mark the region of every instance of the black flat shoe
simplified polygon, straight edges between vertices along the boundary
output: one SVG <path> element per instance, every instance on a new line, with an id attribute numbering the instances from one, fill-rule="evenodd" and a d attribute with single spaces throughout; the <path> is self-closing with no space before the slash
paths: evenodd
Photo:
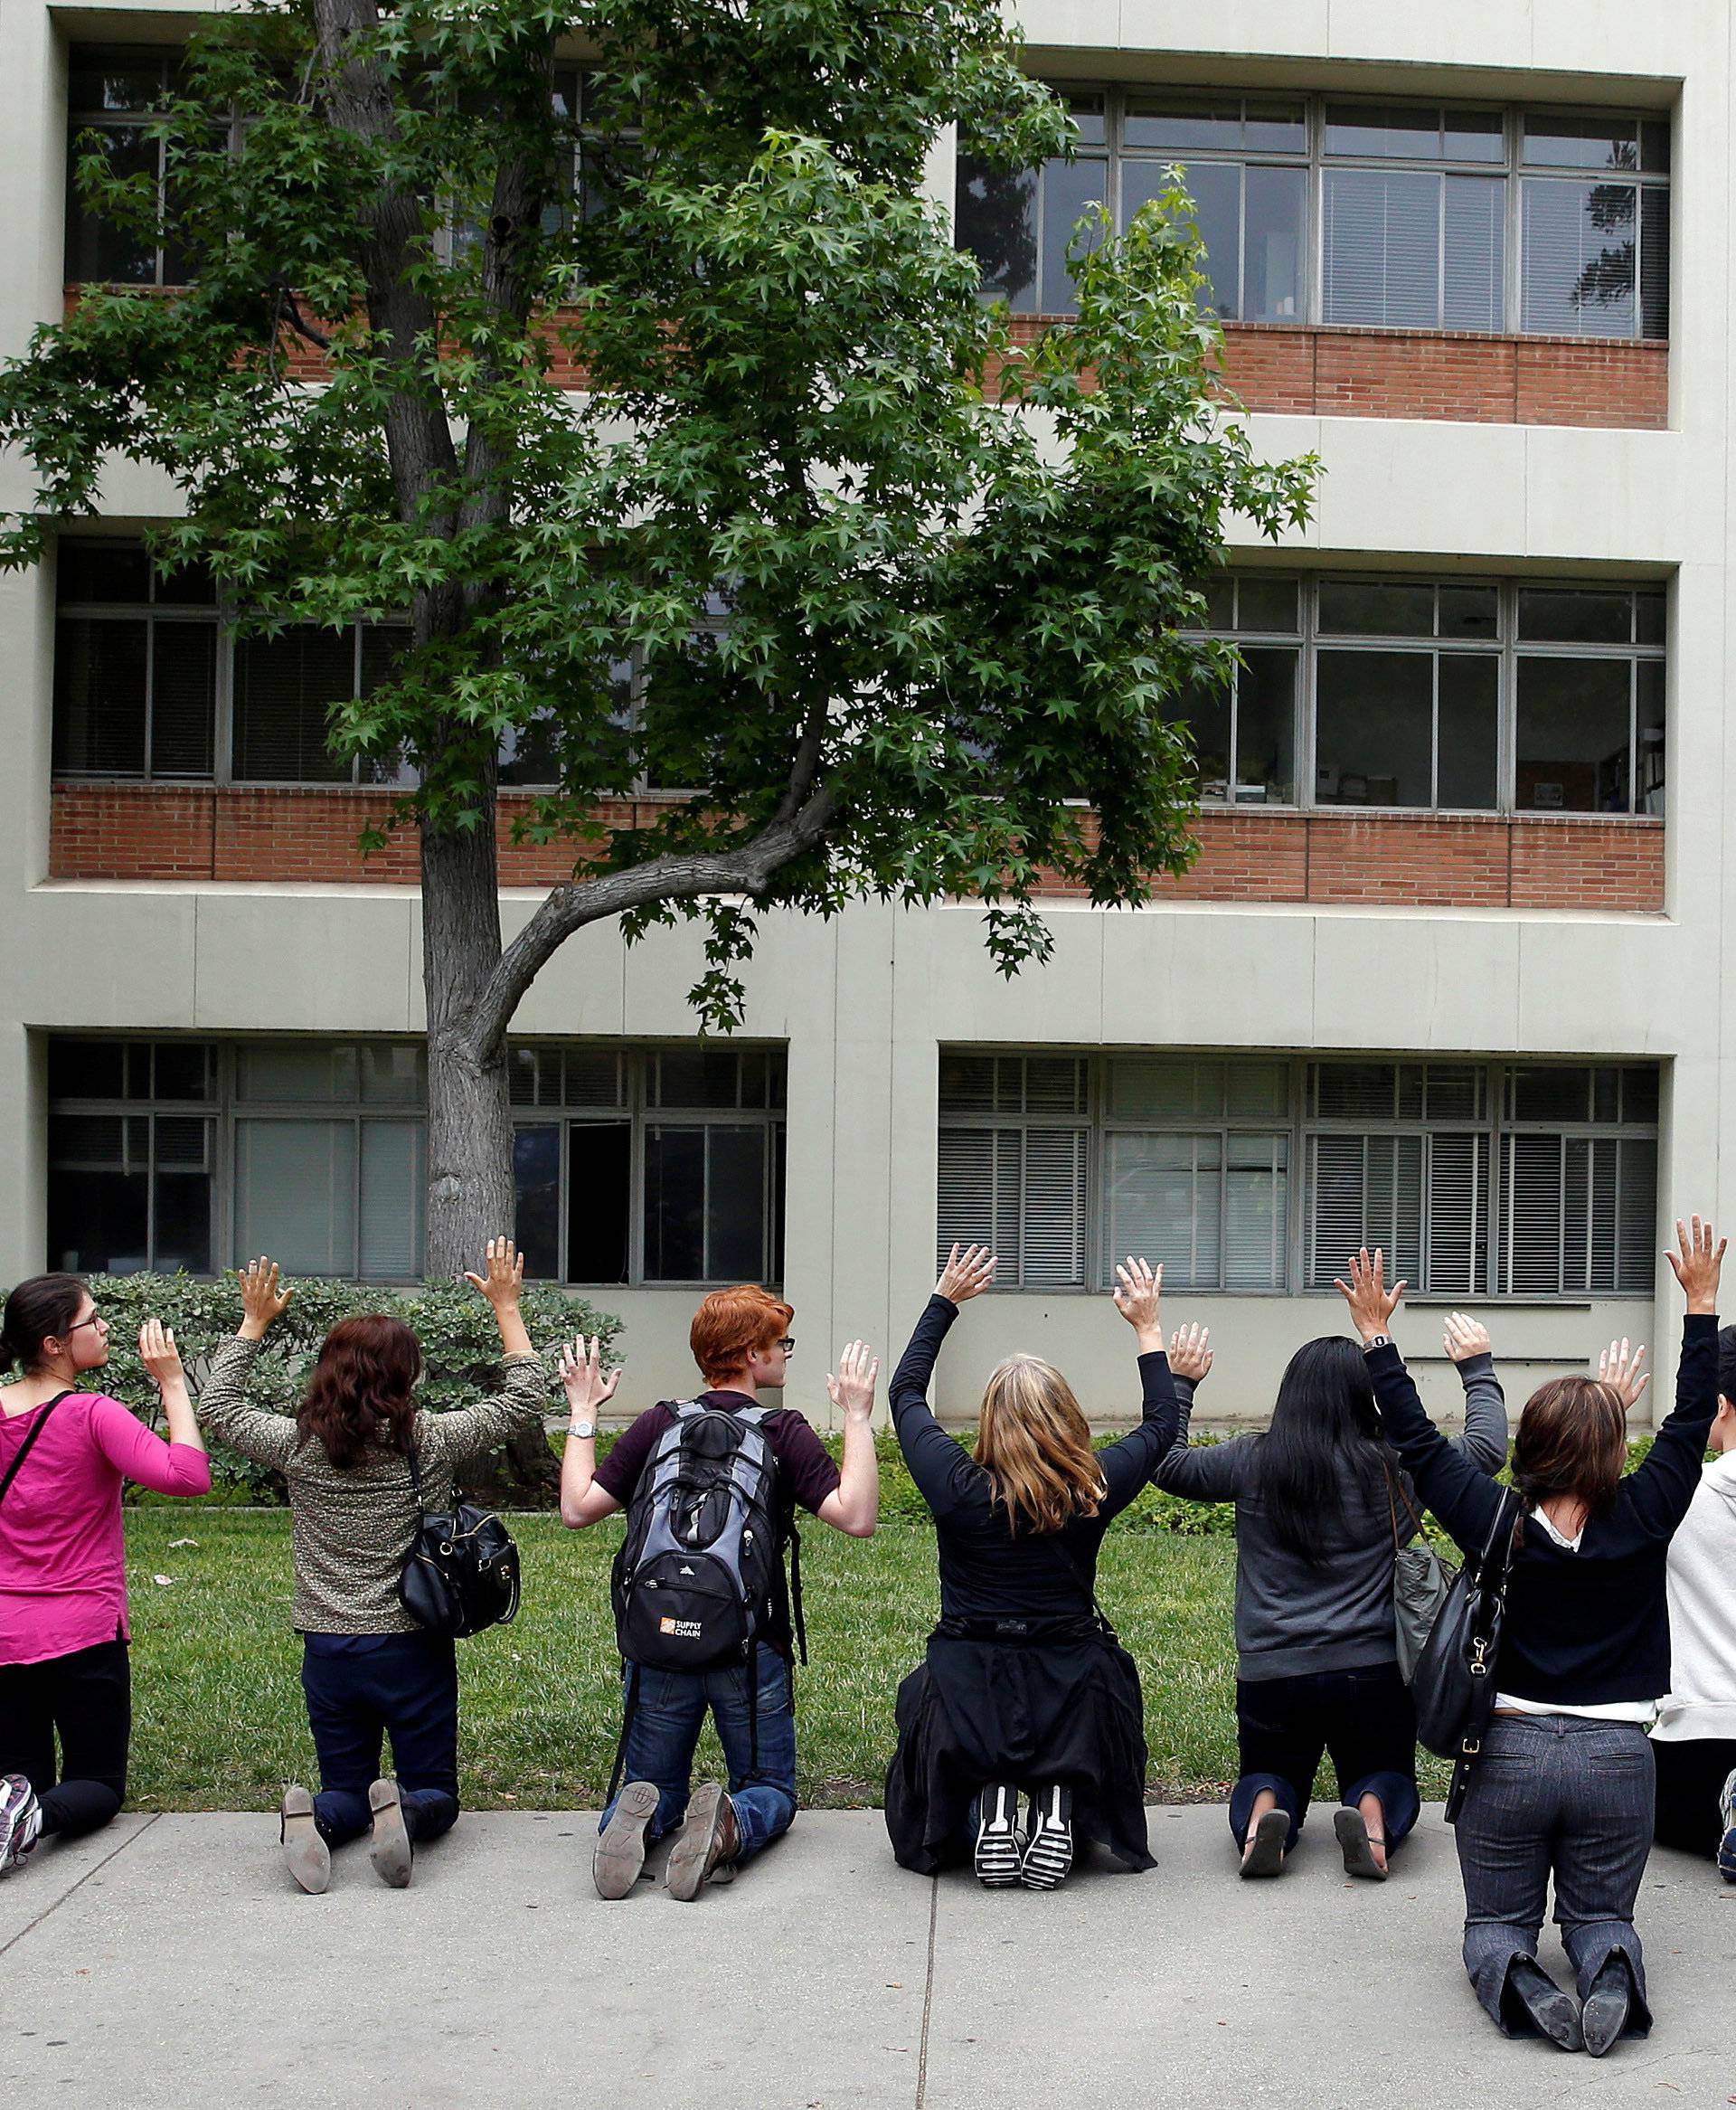
<path id="1" fill-rule="evenodd" d="M 1290 1821 L 1288 1812 L 1275 1807 L 1262 1813 L 1250 1835 L 1240 1866 L 1240 1875 L 1244 1879 L 1278 1877 L 1282 1871 Z"/>
<path id="2" fill-rule="evenodd" d="M 1533 1958 L 1518 1954 L 1510 1963 L 1502 1995 L 1503 2018 L 1522 2027 L 1526 2023 L 1566 2052 L 1586 2048 L 1579 2004 L 1573 1996 L 1562 1991 Z"/>
<path id="3" fill-rule="evenodd" d="M 1608 1957 L 1596 1973 L 1583 2002 L 1581 2018 L 1584 2048 L 1592 2057 L 1600 2058 L 1609 2050 L 1627 2028 L 1635 1988 L 1627 1956 L 1618 1952 Z"/>

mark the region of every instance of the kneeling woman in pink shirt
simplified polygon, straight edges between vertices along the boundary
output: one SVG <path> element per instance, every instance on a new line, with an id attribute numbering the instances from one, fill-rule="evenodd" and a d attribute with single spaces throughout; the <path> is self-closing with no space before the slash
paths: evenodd
<path id="1" fill-rule="evenodd" d="M 170 1433 L 166 1442 L 143 1425 L 123 1404 L 80 1381 L 108 1361 L 108 1329 L 83 1280 L 53 1273 L 29 1279 L 11 1292 L 0 1328 L 0 1370 L 22 1366 L 22 1381 L 0 1388 L 0 1875 L 18 1865 L 42 1835 L 90 1831 L 110 1821 L 123 1803 L 130 1735 L 130 1675 L 121 1485 L 127 1478 L 164 1495 L 197 1495 L 210 1491 L 210 1470 L 172 1333 L 152 1320 L 140 1329 L 140 1355 L 161 1392 Z"/>

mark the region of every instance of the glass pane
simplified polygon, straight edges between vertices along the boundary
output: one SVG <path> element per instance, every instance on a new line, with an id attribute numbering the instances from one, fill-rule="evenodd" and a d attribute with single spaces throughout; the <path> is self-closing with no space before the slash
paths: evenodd
<path id="1" fill-rule="evenodd" d="M 1212 688 L 1198 683 L 1176 699 L 1171 709 L 1174 722 L 1186 725 L 1192 736 L 1199 782 L 1199 795 L 1203 801 L 1220 802 L 1228 800 L 1233 686 L 1228 683 Z"/>
<path id="2" fill-rule="evenodd" d="M 1439 323 L 1440 177 L 1429 173 L 1331 168 L 1324 177 L 1324 319 L 1329 323 L 1357 323 L 1383 326 L 1433 328 Z"/>
<path id="3" fill-rule="evenodd" d="M 70 52 L 69 79 L 69 110 L 80 115 L 101 112 L 151 112 L 163 102 L 165 54 L 144 49 L 74 44 Z"/>
<path id="4" fill-rule="evenodd" d="M 1522 328 L 1530 333 L 1631 336 L 1635 334 L 1636 191 L 1634 185 L 1531 178 L 1523 185 Z"/>
<path id="5" fill-rule="evenodd" d="M 502 733 L 498 752 L 499 780 L 502 785 L 547 787 L 557 785 L 561 780 L 558 726 L 551 714 L 542 714 L 523 725 L 510 727 Z"/>
<path id="6" fill-rule="evenodd" d="M 1500 331 L 1505 324 L 1506 185 L 1505 179 L 1453 175 L 1444 180 L 1444 249 L 1443 327 L 1477 331 Z"/>
<path id="7" fill-rule="evenodd" d="M 289 1273 L 351 1276 L 356 1266 L 356 1125 L 351 1121 L 244 1119 L 235 1123 L 235 1257 L 269 1254 Z"/>
<path id="8" fill-rule="evenodd" d="M 1108 1250 L 1105 1262 L 1111 1281 L 1114 1263 L 1127 1254 L 1146 1258 L 1165 1268 L 1165 1282 L 1180 1287 L 1217 1287 L 1221 1279 L 1222 1217 L 1222 1141 L 1218 1136 L 1115 1131 L 1106 1138 L 1105 1178 L 1108 1193 Z"/>
<path id="9" fill-rule="evenodd" d="M 1524 114 L 1522 157 L 1526 166 L 1628 170 L 1637 168 L 1638 160 L 1638 128 L 1635 119 L 1562 116 L 1534 111 Z"/>
<path id="10" fill-rule="evenodd" d="M 50 1101 L 69 1098 L 97 1099 L 118 1099 L 126 1096 L 126 1044 L 119 1041 L 71 1039 L 56 1037 L 49 1041 L 48 1087 Z"/>
<path id="11" fill-rule="evenodd" d="M 988 1055 L 943 1051 L 939 1061 L 939 1104 L 941 1113 L 993 1111 L 995 1103 L 995 1060 Z"/>
<path id="12" fill-rule="evenodd" d="M 1386 583 L 1369 581 L 1326 581 L 1321 583 L 1318 593 L 1318 627 L 1324 634 L 1430 637 L 1434 629 L 1434 588 L 1425 585 Z"/>
<path id="13" fill-rule="evenodd" d="M 233 774 L 240 780 L 303 782 L 348 781 L 353 765 L 329 753 L 326 739 L 327 708 L 353 697 L 356 682 L 354 632 L 335 632 L 308 626 L 295 626 L 272 638 L 239 639 L 234 648 Z"/>
<path id="14" fill-rule="evenodd" d="M 1338 1063 L 1316 1064 L 1312 1076 L 1316 1115 L 1325 1119 L 1393 1118 L 1397 1101 L 1397 1065 L 1386 1063 Z"/>
<path id="15" fill-rule="evenodd" d="M 208 567 L 197 563 L 179 565 L 172 571 L 155 571 L 151 584 L 152 600 L 159 607 L 213 608 L 218 598 L 214 581 Z"/>
<path id="16" fill-rule="evenodd" d="M 1037 171 L 1031 169 L 1009 172 L 992 169 L 974 156 L 959 156 L 956 204 L 956 241 L 976 257 L 982 274 L 982 292 L 986 298 L 1005 299 L 1015 309 L 1035 307 L 1037 246 Z"/>
<path id="17" fill-rule="evenodd" d="M 1427 1118 L 1432 1121 L 1480 1118 L 1483 1111 L 1482 1097 L 1483 1071 L 1476 1068 L 1433 1064 L 1428 1067 L 1425 1078 Z"/>
<path id="18" fill-rule="evenodd" d="M 1322 651 L 1318 655 L 1317 686 L 1316 799 L 1321 804 L 1426 808 L 1431 803 L 1432 655 L 1427 653 Z"/>
<path id="19" fill-rule="evenodd" d="M 1518 635 L 1522 639 L 1567 642 L 1626 643 L 1630 636 L 1632 596 L 1626 591 L 1522 589 L 1519 595 Z"/>
<path id="20" fill-rule="evenodd" d="M 1646 339 L 1661 340 L 1668 337 L 1670 258 L 1670 200 L 1667 189 L 1653 185 L 1640 191 L 1641 239 L 1640 265 L 1640 335 Z"/>
<path id="21" fill-rule="evenodd" d="M 79 167 L 89 134 L 75 126 L 69 137 L 65 265 L 67 280 L 75 283 L 156 284 L 159 253 L 155 241 L 137 231 L 135 222 L 124 227 L 102 217 L 85 202 L 79 185 Z M 98 150 L 109 175 L 156 187 L 160 166 L 160 144 L 140 126 L 103 127 L 97 134 Z"/>
<path id="22" fill-rule="evenodd" d="M 203 1119 L 161 1117 L 155 1121 L 154 1213 L 154 1266 L 162 1273 L 182 1268 L 193 1273 L 209 1273 L 212 1269 L 212 1122 Z"/>
<path id="23" fill-rule="evenodd" d="M 365 1043 L 360 1048 L 360 1095 L 363 1102 L 421 1107 L 425 1101 L 426 1049 L 415 1044 Z"/>
<path id="24" fill-rule="evenodd" d="M 1288 1106 L 1289 1066 L 1282 1062 L 1250 1063 L 1231 1062 L 1227 1067 L 1228 1112 L 1231 1119 L 1287 1114 Z"/>
<path id="25" fill-rule="evenodd" d="M 1663 818 L 1665 810 L 1665 668 L 1660 662 L 1640 662 L 1636 669 L 1637 704 L 1637 735 L 1634 811 Z"/>
<path id="26" fill-rule="evenodd" d="M 1237 629 L 1245 631 L 1294 634 L 1297 629 L 1297 588 L 1296 581 L 1243 576 L 1240 582 L 1237 609 Z"/>
<path id="27" fill-rule="evenodd" d="M 1491 587 L 1442 587 L 1439 591 L 1439 634 L 1443 638 L 1496 638 L 1499 629 L 1497 589 Z"/>
<path id="28" fill-rule="evenodd" d="M 1100 146 L 1105 143 L 1107 133 L 1106 100 L 1101 91 L 1082 91 L 1057 90 L 1065 103 L 1081 144 Z"/>
<path id="29" fill-rule="evenodd" d="M 615 1107 L 624 1103 L 625 1096 L 621 1080 L 621 1057 L 618 1052 L 608 1048 L 568 1047 L 564 1053 L 563 1082 L 559 1092 L 568 1105 L 588 1107 Z M 546 1058 L 558 1065 L 563 1058 L 558 1053 Z"/>
<path id="30" fill-rule="evenodd" d="M 507 1060 L 509 1102 L 514 1106 L 533 1106 L 542 1103 L 559 1103 L 559 1054 L 553 1054 L 549 1059 L 553 1064 L 553 1086 L 540 1082 L 543 1056 L 539 1049 L 520 1046 L 509 1046 Z"/>
<path id="31" fill-rule="evenodd" d="M 1520 810 L 1628 811 L 1630 669 L 1628 660 L 1574 658 L 1544 659 L 1522 657 L 1517 663 L 1516 759 L 1515 801 Z"/>
<path id="32" fill-rule="evenodd" d="M 1250 151 L 1306 153 L 1307 145 L 1305 109 L 1300 103 L 1285 100 L 1264 101 L 1250 99 L 1245 106 L 1244 144 Z"/>
<path id="33" fill-rule="evenodd" d="M 1293 649 L 1251 647 L 1243 648 L 1243 665 L 1237 678 L 1235 802 L 1293 804 L 1296 795 L 1295 758 L 1297 677 L 1299 655 Z"/>
<path id="34" fill-rule="evenodd" d="M 1361 158 L 1439 158 L 1442 150 L 1439 109 L 1351 105 L 1328 103 L 1326 115 L 1326 152 L 1330 156 L 1352 156 Z"/>
<path id="35" fill-rule="evenodd" d="M 707 1130 L 706 1234 L 706 1279 L 760 1282 L 765 1274 L 766 1131 L 764 1128 L 712 1126 Z"/>
<path id="36" fill-rule="evenodd" d="M 400 1280 L 419 1278 L 423 1272 L 425 1202 L 427 1178 L 425 1131 L 422 1123 L 405 1121 L 365 1121 L 362 1124 L 359 1273 L 364 1280 Z"/>
<path id="37" fill-rule="evenodd" d="M 1437 803 L 1442 808 L 1493 811 L 1497 804 L 1499 661 L 1495 656 L 1442 655 L 1439 664 L 1439 735 Z"/>
<path id="38" fill-rule="evenodd" d="M 1520 1065 L 1512 1072 L 1513 1117 L 1519 1121 L 1587 1121 L 1591 1112 L 1591 1071 L 1581 1065 Z"/>
<path id="39" fill-rule="evenodd" d="M 1662 646 L 1665 641 L 1666 596 L 1663 591 L 1649 591 L 1642 590 L 1635 594 L 1636 638 L 1639 643 Z"/>
<path id="40" fill-rule="evenodd" d="M 150 596 L 150 569 L 145 551 L 139 544 L 113 544 L 90 542 L 71 535 L 62 537 L 58 544 L 56 590 L 59 603 L 145 603 Z"/>
<path id="41" fill-rule="evenodd" d="M 659 1124 L 647 1127 L 645 1137 L 645 1273 L 646 1281 L 696 1281 L 703 1279 L 705 1204 L 705 1147 L 703 1128 L 675 1128 Z M 580 1186 L 575 1167 L 574 1191 Z"/>
<path id="42" fill-rule="evenodd" d="M 210 777 L 214 767 L 216 631 L 214 624 L 161 621 L 153 624 L 153 680 L 151 711 L 151 770 L 158 776 Z"/>
<path id="43" fill-rule="evenodd" d="M 1475 111 L 1448 109 L 1445 113 L 1445 147 L 1448 159 L 1501 164 L 1506 156 L 1504 118 L 1498 110 Z"/>
<path id="44" fill-rule="evenodd" d="M 136 1273 L 148 1267 L 148 1120 L 114 1116 L 55 1116 L 49 1121 L 48 1260 L 52 1268 L 78 1273 Z"/>
<path id="45" fill-rule="evenodd" d="M 514 1239 L 524 1259 L 526 1279 L 552 1280 L 559 1278 L 560 1181 L 561 1131 L 557 1124 L 517 1128 L 514 1133 Z"/>
<path id="46" fill-rule="evenodd" d="M 1238 148 L 1243 144 L 1241 99 L 1231 96 L 1219 99 L 1138 95 L 1128 97 L 1122 131 L 1123 144 L 1128 147 L 1196 148 Z M 1306 143 L 1300 120 L 1296 121 L 1294 139 L 1298 149 Z"/>
<path id="47" fill-rule="evenodd" d="M 573 1123 L 569 1130 L 570 1170 L 569 1177 L 567 1274 L 571 1282 L 604 1284 L 625 1282 L 628 1276 L 631 1161 L 631 1126 L 630 1122 Z M 651 1273 L 653 1253 L 647 1244 L 646 1270 Z"/>
<path id="48" fill-rule="evenodd" d="M 1288 1232 L 1288 1139 L 1281 1136 L 1232 1136 L 1228 1139 L 1224 1203 L 1224 1287 L 1231 1289 L 1275 1289 L 1283 1287 Z"/>
<path id="49" fill-rule="evenodd" d="M 735 1107 L 739 1102 L 739 1062 L 734 1053 L 712 1053 L 693 1049 L 665 1049 L 649 1059 L 649 1102 L 654 1105 L 688 1109 Z"/>
<path id="50" fill-rule="evenodd" d="M 237 1096 L 246 1101 L 354 1103 L 359 1095 L 357 1050 L 354 1044 L 283 1041 L 263 1041 L 242 1046 L 237 1052 Z"/>
<path id="51" fill-rule="evenodd" d="M 1144 1120 L 1222 1118 L 1225 1102 L 1225 1065 L 1222 1062 L 1156 1057 L 1118 1057 L 1109 1062 L 1109 1112 L 1113 1118 Z"/>
<path id="52" fill-rule="evenodd" d="M 1231 163 L 1195 162 L 1183 169 L 1184 182 L 1194 203 L 1194 216 L 1206 253 L 1201 261 L 1208 282 L 1201 290 L 1202 306 L 1223 319 L 1236 319 L 1241 316 L 1241 237 L 1242 170 Z M 1167 169 L 1154 164 L 1127 164 L 1122 170 L 1122 203 L 1125 225 L 1141 204 L 1167 188 Z"/>
<path id="53" fill-rule="evenodd" d="M 1659 1071 L 1651 1067 L 1625 1069 L 1621 1074 L 1622 1118 L 1628 1122 L 1656 1123 L 1659 1115 Z"/>
<path id="54" fill-rule="evenodd" d="M 1040 298 L 1043 313 L 1071 314 L 1077 305 L 1066 261 L 1078 223 L 1089 207 L 1104 202 L 1108 165 L 1098 159 L 1069 164 L 1054 160 L 1044 165 L 1043 183 L 1043 218 Z M 1088 246 L 1095 246 L 1095 235 Z"/>
<path id="55" fill-rule="evenodd" d="M 204 1043 L 183 1041 L 156 1043 L 153 1096 L 159 1101 L 201 1101 L 212 1096 L 212 1049 Z"/>
<path id="56" fill-rule="evenodd" d="M 142 621 L 107 621 L 62 616 L 57 623 L 54 682 L 53 767 L 59 771 L 139 776 L 145 769 L 147 625 Z"/>

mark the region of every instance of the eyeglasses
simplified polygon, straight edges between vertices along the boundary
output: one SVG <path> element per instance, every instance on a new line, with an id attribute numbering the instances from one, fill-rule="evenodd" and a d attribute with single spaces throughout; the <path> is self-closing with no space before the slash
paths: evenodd
<path id="1" fill-rule="evenodd" d="M 795 1351 L 797 1345 L 796 1338 L 792 1336 L 785 1336 L 775 1344 L 788 1356 Z"/>
<path id="2" fill-rule="evenodd" d="M 72 1335 L 87 1327 L 97 1326 L 106 1329 L 108 1322 L 99 1314 L 94 1311 L 90 1315 L 68 1328 L 58 1337 L 64 1341 L 71 1339 Z"/>

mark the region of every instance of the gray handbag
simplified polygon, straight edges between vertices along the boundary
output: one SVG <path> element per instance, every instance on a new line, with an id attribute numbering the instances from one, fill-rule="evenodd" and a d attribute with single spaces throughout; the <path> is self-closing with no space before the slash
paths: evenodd
<path id="1" fill-rule="evenodd" d="M 1387 1472 L 1390 1512 L 1394 1544 L 1394 1604 L 1396 1655 L 1401 1676 L 1407 1686 L 1412 1681 L 1418 1665 L 1458 1571 L 1445 1563 L 1422 1535 L 1422 1519 L 1402 1480 L 1394 1478 L 1389 1466 Z M 1418 1535 L 1410 1545 L 1401 1544 L 1397 1504 L 1401 1500 Z"/>

